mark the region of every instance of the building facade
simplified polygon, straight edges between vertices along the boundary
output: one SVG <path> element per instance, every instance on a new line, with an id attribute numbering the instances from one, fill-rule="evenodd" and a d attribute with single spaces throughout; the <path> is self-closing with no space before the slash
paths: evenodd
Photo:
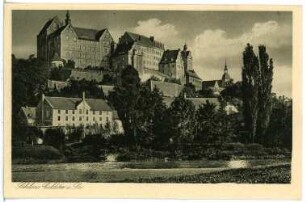
<path id="1" fill-rule="evenodd" d="M 36 108 L 37 125 L 45 127 L 48 126 L 52 127 L 65 126 L 71 126 L 75 127 L 82 126 L 91 126 L 95 125 L 104 126 L 108 122 L 113 122 L 113 116 L 114 110 L 107 104 L 105 100 L 101 99 L 90 99 L 86 98 L 84 92 L 82 98 L 51 97 L 43 95 L 41 100 Z"/>
<path id="2" fill-rule="evenodd" d="M 159 64 L 159 71 L 165 74 L 174 79 L 180 80 L 181 83 L 185 83 L 184 80 L 185 71 L 184 70 L 184 62 L 182 54 L 179 48 L 176 50 L 168 50 L 164 51 L 163 56 Z"/>
<path id="3" fill-rule="evenodd" d="M 112 66 L 115 71 L 119 71 L 129 65 L 133 66 L 138 72 L 141 79 L 143 80 L 144 72 L 145 69 L 149 69 L 159 71 L 159 63 L 162 57 L 164 50 L 164 44 L 159 42 L 155 41 L 154 37 L 148 37 L 141 35 L 129 32 L 125 32 L 119 39 L 118 44 L 112 57 Z"/>
<path id="4" fill-rule="evenodd" d="M 65 23 L 61 23 L 57 16 L 48 21 L 37 36 L 37 57 L 42 60 L 47 61 L 51 64 L 55 61 L 63 61 L 68 62 L 69 60 L 74 61 L 76 67 L 83 68 L 90 66 L 109 68 L 110 61 L 110 57 L 113 49 L 114 43 L 113 39 L 111 35 L 107 29 L 97 30 L 77 27 L 73 26 L 71 21 L 69 12 L 67 11 Z"/>

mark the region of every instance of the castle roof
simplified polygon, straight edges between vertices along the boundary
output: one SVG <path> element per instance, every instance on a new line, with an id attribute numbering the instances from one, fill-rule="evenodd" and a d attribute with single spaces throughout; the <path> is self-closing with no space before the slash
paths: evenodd
<path id="1" fill-rule="evenodd" d="M 150 38 L 143 35 L 138 34 L 130 32 L 126 32 L 126 33 L 133 41 L 142 46 L 151 47 L 155 47 L 159 48 L 164 49 L 164 48 L 163 44 L 154 40 L 154 37 L 150 37 Z"/>
<path id="2" fill-rule="evenodd" d="M 123 54 L 126 54 L 132 47 L 134 43 L 134 42 L 130 43 L 122 43 L 118 44 L 113 55 L 115 56 Z"/>
<path id="3" fill-rule="evenodd" d="M 83 40 L 98 41 L 101 36 L 107 29 L 98 30 L 92 29 L 83 28 L 75 27 L 72 26 L 76 34 L 78 38 Z M 72 25 L 67 25 L 63 26 L 51 34 L 50 37 L 54 37 L 60 35 L 64 29 L 68 26 L 70 26 Z"/>
<path id="4" fill-rule="evenodd" d="M 79 39 L 87 40 L 98 41 L 101 36 L 106 30 L 106 29 L 99 30 L 83 28 L 75 27 L 73 27 Z"/>
<path id="5" fill-rule="evenodd" d="M 82 98 L 77 98 L 57 97 L 53 97 L 45 96 L 45 100 L 47 100 L 50 104 L 53 109 L 71 110 L 75 110 L 78 104 L 82 102 Z M 113 111 L 109 105 L 107 104 L 105 100 L 101 99 L 96 99 L 86 98 L 85 100 L 88 105 L 90 106 L 91 110 L 98 111 Z"/>
<path id="6" fill-rule="evenodd" d="M 188 70 L 187 69 L 186 74 L 188 74 L 188 76 L 198 79 L 202 80 L 194 70 Z"/>
<path id="7" fill-rule="evenodd" d="M 176 61 L 178 57 L 178 55 L 180 51 L 180 49 L 176 49 L 178 50 L 168 50 L 164 51 L 162 58 L 160 62 L 161 63 L 167 63 L 176 62 Z"/>
<path id="8" fill-rule="evenodd" d="M 58 16 L 56 16 L 46 22 L 45 24 L 39 33 L 39 35 L 43 33 L 43 32 L 47 30 L 52 23 L 54 21 L 58 21 L 56 22 L 60 23 Z"/>

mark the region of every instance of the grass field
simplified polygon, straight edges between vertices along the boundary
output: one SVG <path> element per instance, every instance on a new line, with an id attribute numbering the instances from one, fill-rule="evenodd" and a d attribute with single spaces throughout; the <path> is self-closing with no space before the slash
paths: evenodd
<path id="1" fill-rule="evenodd" d="M 22 165 L 13 165 L 12 180 L 16 182 L 134 182 L 163 183 L 167 182 L 176 183 L 180 183 L 184 182 L 189 183 L 208 183 L 231 182 L 246 183 L 250 182 L 257 183 L 272 183 L 281 182 L 286 183 L 290 182 L 290 163 L 286 162 L 270 162 L 270 164 L 253 166 L 246 168 L 224 167 L 222 162 L 217 166 L 216 161 L 211 165 L 206 164 L 201 167 L 183 167 L 189 162 L 183 162 L 182 167 L 169 168 L 165 167 L 159 168 L 154 167 L 149 167 L 150 164 L 142 163 L 137 162 L 133 164 L 130 162 L 111 162 L 107 163 L 82 163 L 46 164 Z"/>

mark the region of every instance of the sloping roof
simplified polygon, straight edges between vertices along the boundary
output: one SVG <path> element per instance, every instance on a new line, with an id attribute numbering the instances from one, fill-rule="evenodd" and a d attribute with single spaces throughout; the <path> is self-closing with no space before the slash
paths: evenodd
<path id="1" fill-rule="evenodd" d="M 153 76 L 158 76 L 166 78 L 171 78 L 169 76 L 157 70 L 150 69 L 146 68 L 144 68 L 144 73 L 149 74 Z"/>
<path id="2" fill-rule="evenodd" d="M 36 117 L 36 107 L 31 107 L 25 106 L 27 107 L 22 107 L 21 109 L 27 118 L 30 118 L 35 119 Z"/>
<path id="3" fill-rule="evenodd" d="M 98 41 L 101 36 L 106 30 L 106 29 L 99 30 L 83 28 L 75 27 L 73 27 L 79 39 L 87 40 Z"/>
<path id="4" fill-rule="evenodd" d="M 77 105 L 81 102 L 82 102 L 82 98 L 75 98 L 57 97 L 53 97 L 45 96 L 45 99 L 52 105 L 53 109 L 73 110 L 76 109 Z M 85 100 L 92 110 L 99 111 L 112 111 L 111 107 L 107 104 L 105 100 L 101 99 L 96 99 L 86 98 Z"/>
<path id="5" fill-rule="evenodd" d="M 126 54 L 132 47 L 134 43 L 134 42 L 130 43 L 124 43 L 118 44 L 113 55 L 113 56 L 117 56 L 122 54 Z"/>
<path id="6" fill-rule="evenodd" d="M 60 28 L 48 36 L 49 37 L 51 38 L 56 36 L 60 35 L 63 30 L 68 26 L 66 25 L 61 27 Z"/>
<path id="7" fill-rule="evenodd" d="M 101 36 L 106 30 L 106 29 L 99 30 L 83 28 L 75 27 L 73 27 L 76 33 L 78 38 L 81 39 L 85 40 L 98 41 Z M 54 37 L 59 35 L 67 26 L 66 24 L 65 26 L 63 26 L 48 36 L 50 37 Z"/>
<path id="8" fill-rule="evenodd" d="M 201 80 L 201 79 L 194 70 L 188 70 L 187 72 L 188 76 L 196 78 Z"/>
<path id="9" fill-rule="evenodd" d="M 48 28 L 52 23 L 53 21 L 58 20 L 59 22 L 58 16 L 56 16 L 46 22 L 45 24 L 39 33 L 39 35 L 43 32 L 48 29 Z"/>
<path id="10" fill-rule="evenodd" d="M 126 32 L 127 35 L 131 37 L 131 39 L 135 42 L 137 42 L 137 44 L 148 47 L 154 47 L 163 48 L 163 44 L 154 40 L 154 37 L 152 41 L 150 38 L 143 35 L 138 34 L 130 32 Z"/>
<path id="11" fill-rule="evenodd" d="M 162 58 L 160 62 L 161 63 L 169 63 L 174 62 L 178 59 L 177 58 L 180 51 L 180 49 L 176 49 L 178 50 L 168 50 L 164 51 Z"/>
<path id="12" fill-rule="evenodd" d="M 114 85 L 99 85 L 98 87 L 102 89 L 105 96 L 107 96 L 111 93 L 110 92 L 114 91 Z"/>
<path id="13" fill-rule="evenodd" d="M 203 88 L 214 87 L 216 82 L 217 82 L 220 87 L 222 83 L 222 80 L 211 80 L 209 81 L 203 81 L 202 84 Z"/>

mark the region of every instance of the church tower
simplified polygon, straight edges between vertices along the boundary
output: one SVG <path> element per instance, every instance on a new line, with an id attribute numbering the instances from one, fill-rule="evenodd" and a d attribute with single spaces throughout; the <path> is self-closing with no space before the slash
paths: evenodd
<path id="1" fill-rule="evenodd" d="M 226 60 L 225 59 L 224 72 L 222 76 L 222 84 L 224 87 L 230 84 L 231 80 L 232 80 L 228 72 L 228 69 Z"/>
<path id="2" fill-rule="evenodd" d="M 68 10 L 67 10 L 66 14 L 65 25 L 71 24 L 70 14 Z"/>

